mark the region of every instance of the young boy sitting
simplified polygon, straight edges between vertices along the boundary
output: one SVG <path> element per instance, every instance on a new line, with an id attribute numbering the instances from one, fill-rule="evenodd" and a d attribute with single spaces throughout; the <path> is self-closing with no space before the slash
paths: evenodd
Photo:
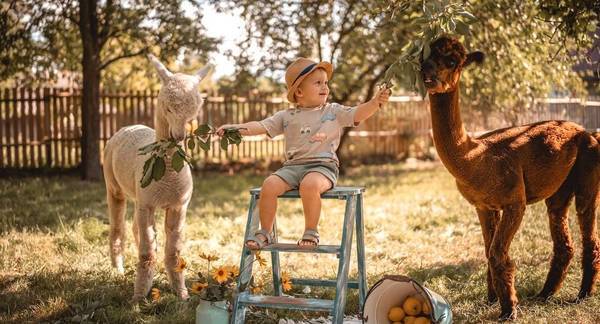
<path id="1" fill-rule="evenodd" d="M 339 173 L 339 160 L 335 153 L 338 148 L 343 128 L 355 126 L 375 113 L 381 105 L 387 103 L 390 94 L 389 90 L 379 90 L 370 101 L 354 107 L 348 107 L 335 103 L 326 103 L 329 92 L 328 81 L 332 77 L 333 66 L 327 62 L 318 63 L 305 58 L 299 58 L 287 68 L 285 78 L 288 90 L 287 98 L 292 103 L 296 103 L 296 107 L 280 111 L 261 121 L 256 121 L 239 124 L 228 124 L 220 126 L 217 130 L 217 135 L 222 136 L 225 129 L 238 128 L 242 135 L 253 135 L 266 134 L 272 138 L 283 133 L 286 141 L 285 147 L 286 157 L 283 167 L 267 177 L 262 186 L 259 202 L 259 209 L 261 229 L 245 242 L 246 246 L 252 250 L 260 249 L 272 243 L 272 229 L 276 213 L 278 196 L 292 189 L 299 189 L 305 215 L 305 231 L 298 245 L 315 248 L 319 242 L 319 234 L 317 230 L 321 207 L 321 194 L 335 186 Z"/>

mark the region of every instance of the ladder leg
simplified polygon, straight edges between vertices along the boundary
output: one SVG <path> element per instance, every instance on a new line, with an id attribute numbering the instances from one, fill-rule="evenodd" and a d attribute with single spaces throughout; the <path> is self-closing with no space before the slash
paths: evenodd
<path id="1" fill-rule="evenodd" d="M 242 251 L 242 255 L 240 265 L 240 274 L 238 278 L 238 282 L 237 287 L 246 287 L 249 283 L 252 273 L 252 264 L 254 260 L 254 255 L 245 245 L 245 239 L 258 230 L 259 222 L 259 218 L 257 204 L 258 199 L 256 195 L 252 195 L 250 202 L 248 213 L 248 216 L 244 238 L 244 243 Z M 234 301 L 233 310 L 231 321 L 232 324 L 243 323 L 245 315 L 245 307 L 239 304 L 236 296 Z M 238 292 L 238 294 L 242 293 L 245 288 Z"/>
<path id="2" fill-rule="evenodd" d="M 346 301 L 347 283 L 351 254 L 353 230 L 355 220 L 354 219 L 356 208 L 356 196 L 351 196 L 346 199 L 346 204 L 343 229 L 339 263 L 337 276 L 336 293 L 333 312 L 333 324 L 343 324 L 344 311 Z"/>
<path id="3" fill-rule="evenodd" d="M 363 210 L 363 196 L 361 192 L 357 197 L 356 216 L 356 237 L 358 266 L 359 306 L 359 310 L 361 313 L 365 301 L 367 289 L 367 277 L 365 259 L 364 227 Z"/>
<path id="4" fill-rule="evenodd" d="M 273 282 L 274 296 L 281 296 L 282 294 L 281 274 L 280 270 L 280 266 L 279 251 L 271 251 Z M 277 243 L 278 239 L 277 238 L 277 226 L 275 221 L 273 227 L 273 235 L 274 243 Z"/>

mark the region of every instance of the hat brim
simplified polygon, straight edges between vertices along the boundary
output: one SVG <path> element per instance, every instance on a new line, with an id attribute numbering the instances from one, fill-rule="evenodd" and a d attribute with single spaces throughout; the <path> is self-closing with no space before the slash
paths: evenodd
<path id="1" fill-rule="evenodd" d="M 328 80 L 330 80 L 332 76 L 333 71 L 333 67 L 331 63 L 327 62 L 320 62 L 305 74 L 299 77 L 294 83 L 290 89 L 288 89 L 287 97 L 288 101 L 292 103 L 296 103 L 296 100 L 294 94 L 296 90 L 299 86 L 303 80 L 305 78 L 316 69 L 320 68 L 324 69 L 327 75 Z"/>

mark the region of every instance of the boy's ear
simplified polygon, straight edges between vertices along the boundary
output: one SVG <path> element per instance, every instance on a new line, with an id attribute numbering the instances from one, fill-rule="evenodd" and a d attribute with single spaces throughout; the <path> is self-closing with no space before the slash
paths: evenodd
<path id="1" fill-rule="evenodd" d="M 479 51 L 475 51 L 468 54 L 467 53 L 467 57 L 463 66 L 465 67 L 473 63 L 481 64 L 484 60 L 485 56 L 483 52 Z"/>
<path id="2" fill-rule="evenodd" d="M 300 88 L 296 88 L 296 89 L 294 93 L 295 97 L 302 97 L 303 95 L 303 94 Z"/>

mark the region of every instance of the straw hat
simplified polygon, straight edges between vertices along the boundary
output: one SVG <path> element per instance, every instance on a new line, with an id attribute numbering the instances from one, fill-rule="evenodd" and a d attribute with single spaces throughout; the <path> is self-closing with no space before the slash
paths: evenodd
<path id="1" fill-rule="evenodd" d="M 331 79 L 333 68 L 332 64 L 328 62 L 322 62 L 318 63 L 309 59 L 301 57 L 295 61 L 287 67 L 285 78 L 288 90 L 287 97 L 288 101 L 295 103 L 296 101 L 294 94 L 296 90 L 301 83 L 304 78 L 317 68 L 321 68 L 325 70 L 328 79 Z"/>

